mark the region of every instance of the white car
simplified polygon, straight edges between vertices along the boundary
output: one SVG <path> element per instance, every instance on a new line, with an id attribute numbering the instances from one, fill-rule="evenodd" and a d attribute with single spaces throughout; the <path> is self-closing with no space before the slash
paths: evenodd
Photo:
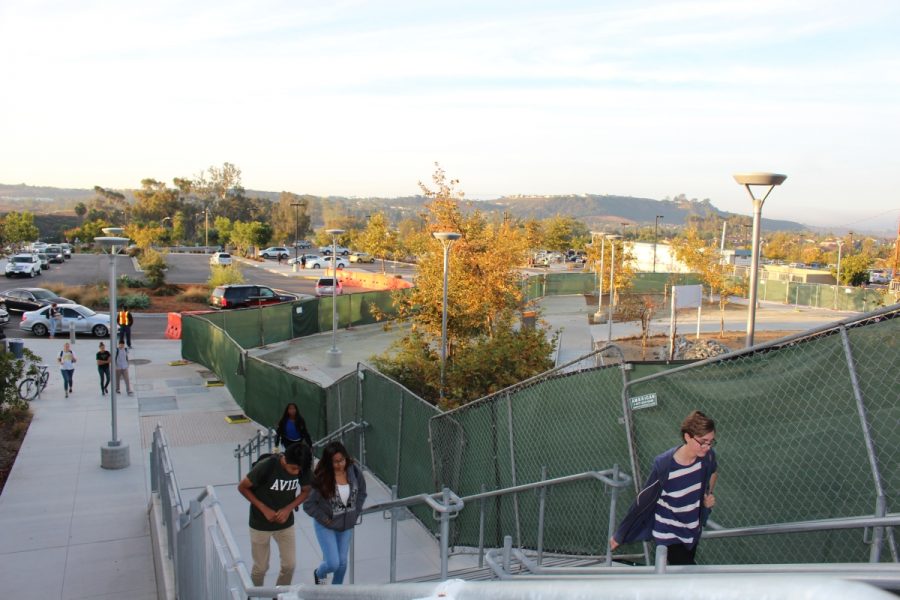
<path id="1" fill-rule="evenodd" d="M 291 253 L 286 247 L 269 247 L 261 252 L 260 256 L 267 259 L 272 258 L 278 259 L 279 258 L 288 258 Z"/>
<path id="2" fill-rule="evenodd" d="M 17 254 L 9 258 L 8 262 L 5 269 L 5 274 L 7 278 L 15 276 L 24 276 L 33 277 L 41 275 L 41 263 L 40 259 L 36 254 Z"/>
<path id="3" fill-rule="evenodd" d="M 210 265 L 215 266 L 228 266 L 232 265 L 232 258 L 230 254 L 225 252 L 216 252 L 211 256 L 209 261 Z"/>
<path id="4" fill-rule="evenodd" d="M 4 305 L 0 305 L 0 325 L 4 325 L 8 323 L 9 323 L 9 315 L 7 311 L 6 312 L 5 307 Z"/>
<path id="5" fill-rule="evenodd" d="M 98 337 L 105 337 L 109 335 L 110 321 L 109 315 L 105 313 L 97 313 L 87 307 L 76 304 L 57 305 L 62 317 L 62 326 L 58 328 L 58 332 L 62 335 L 68 334 L 70 324 L 74 323 L 76 333 L 88 333 Z M 37 310 L 23 313 L 20 325 L 21 329 L 28 331 L 39 337 L 47 336 L 50 330 L 48 313 L 51 307 L 47 305 Z"/>
<path id="6" fill-rule="evenodd" d="M 305 267 L 307 269 L 318 269 L 331 268 L 335 261 L 338 270 L 348 267 L 349 263 L 346 259 L 339 257 L 334 261 L 331 256 L 324 256 L 324 257 L 312 255 L 307 255 Z"/>
<path id="7" fill-rule="evenodd" d="M 331 254 L 333 249 L 335 250 L 337 255 L 347 256 L 351 253 L 350 249 L 342 246 L 338 245 L 334 248 L 330 244 L 326 246 L 321 246 L 319 249 L 319 253 L 327 256 Z"/>

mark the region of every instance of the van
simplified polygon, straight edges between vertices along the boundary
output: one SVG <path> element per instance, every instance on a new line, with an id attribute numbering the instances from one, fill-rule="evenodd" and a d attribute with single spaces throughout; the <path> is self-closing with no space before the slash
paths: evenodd
<path id="1" fill-rule="evenodd" d="M 322 277 L 317 280 L 315 288 L 315 293 L 317 297 L 336 295 L 343 295 L 343 287 L 339 279 L 335 280 L 333 277 Z M 336 289 L 334 288 L 336 280 Z"/>

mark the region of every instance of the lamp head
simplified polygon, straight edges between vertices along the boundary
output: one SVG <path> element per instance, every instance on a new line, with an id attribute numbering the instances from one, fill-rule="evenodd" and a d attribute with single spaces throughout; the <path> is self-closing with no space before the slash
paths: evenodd
<path id="1" fill-rule="evenodd" d="M 129 238 L 121 237 L 111 237 L 95 237 L 94 241 L 100 244 L 105 248 L 109 248 L 112 254 L 115 252 L 115 248 L 120 247 L 124 247 L 130 240 Z M 119 228 L 107 228 L 110 229 L 121 229 Z"/>
<path id="2" fill-rule="evenodd" d="M 732 175 L 736 182 L 741 185 L 777 186 L 784 182 L 788 176 L 781 174 L 758 172 L 746 173 Z"/>
<path id="3" fill-rule="evenodd" d="M 101 230 L 108 236 L 120 236 L 124 231 L 124 229 L 120 227 L 106 227 Z M 95 238 L 95 240 L 97 239 L 99 238 Z"/>
<path id="4" fill-rule="evenodd" d="M 344 231 L 346 230 L 338 229 L 327 229 L 326 232 L 330 235 L 334 236 L 341 235 L 346 232 Z"/>
<path id="5" fill-rule="evenodd" d="M 452 232 L 432 232 L 433 237 L 443 242 L 446 241 L 452 242 L 460 239 L 461 235 L 460 233 Z"/>

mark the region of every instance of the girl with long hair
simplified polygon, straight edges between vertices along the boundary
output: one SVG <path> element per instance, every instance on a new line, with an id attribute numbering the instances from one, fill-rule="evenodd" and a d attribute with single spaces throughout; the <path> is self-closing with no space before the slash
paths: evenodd
<path id="1" fill-rule="evenodd" d="M 292 402 L 287 404 L 276 428 L 276 445 L 281 445 L 286 449 L 291 445 L 303 441 L 312 449 L 312 440 L 307 428 L 305 421 L 300 413 L 296 404 Z"/>
<path id="2" fill-rule="evenodd" d="M 320 460 L 315 468 L 311 492 L 304 504 L 304 511 L 314 519 L 315 533 L 323 554 L 323 562 L 313 571 L 314 581 L 317 585 L 326 583 L 327 574 L 333 573 L 332 584 L 342 584 L 346 572 L 349 548 L 353 529 L 361 513 L 366 497 L 366 484 L 362 470 L 339 441 L 334 441 L 325 446 Z"/>

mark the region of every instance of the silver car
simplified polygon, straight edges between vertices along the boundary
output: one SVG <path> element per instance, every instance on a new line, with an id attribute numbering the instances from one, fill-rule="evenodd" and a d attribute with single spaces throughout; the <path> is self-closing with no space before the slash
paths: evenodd
<path id="1" fill-rule="evenodd" d="M 6 310 L 4 305 L 0 304 L 0 325 L 4 325 L 9 323 L 9 315 Z"/>
<path id="2" fill-rule="evenodd" d="M 57 334 L 62 335 L 69 334 L 70 324 L 74 324 L 75 332 L 80 333 L 91 334 L 97 337 L 105 337 L 109 335 L 110 319 L 108 314 L 95 312 L 89 308 L 76 304 L 57 305 L 62 315 L 62 325 L 57 327 Z M 23 313 L 20 328 L 40 337 L 49 335 L 50 330 L 49 315 L 50 305 L 36 310 Z"/>

